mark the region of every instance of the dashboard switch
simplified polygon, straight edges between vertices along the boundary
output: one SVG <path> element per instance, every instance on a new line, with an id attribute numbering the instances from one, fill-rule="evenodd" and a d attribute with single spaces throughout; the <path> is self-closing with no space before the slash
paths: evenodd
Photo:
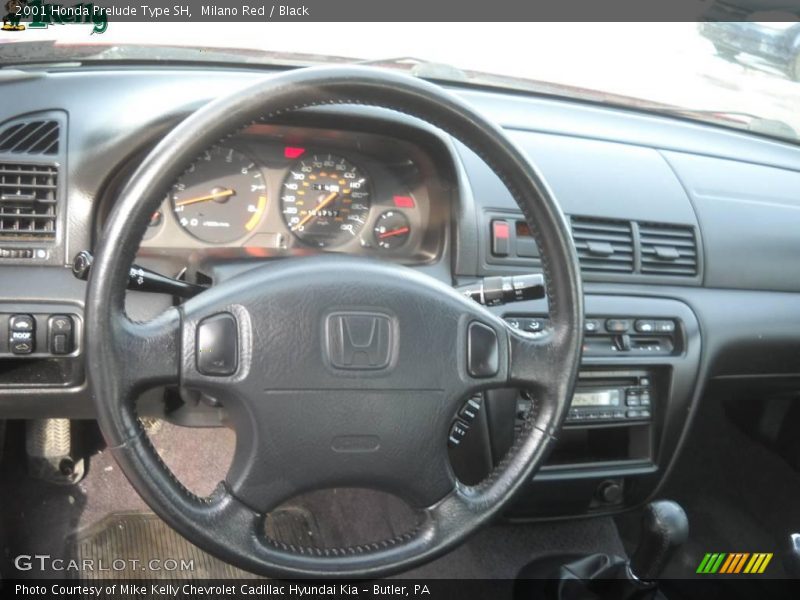
<path id="1" fill-rule="evenodd" d="M 459 411 L 459 416 L 465 421 L 469 423 L 473 421 L 478 415 L 481 408 L 482 395 L 480 393 L 468 399 Z"/>
<path id="2" fill-rule="evenodd" d="M 625 333 L 629 331 L 630 327 L 630 320 L 626 319 L 606 319 L 606 330 L 611 333 Z"/>
<path id="3" fill-rule="evenodd" d="M 586 319 L 584 324 L 584 328 L 585 332 L 590 333 L 596 333 L 600 331 L 601 327 L 601 322 L 597 319 Z"/>
<path id="4" fill-rule="evenodd" d="M 11 353 L 17 355 L 31 354 L 34 350 L 35 346 L 35 320 L 31 315 L 21 314 L 11 316 L 9 320 L 9 345 Z"/>
<path id="5" fill-rule="evenodd" d="M 33 332 L 35 327 L 35 323 L 34 319 L 31 315 L 23 314 L 10 316 L 9 323 L 9 329 L 12 331 L 26 331 Z"/>
<path id="6" fill-rule="evenodd" d="M 227 313 L 221 313 L 208 317 L 199 323 L 197 330 L 196 351 L 197 370 L 202 374 L 212 376 L 230 376 L 236 372 L 238 365 L 238 334 L 237 323 L 233 316 Z"/>
<path id="7" fill-rule="evenodd" d="M 448 439 L 448 445 L 451 447 L 455 447 L 459 445 L 467 434 L 469 430 L 469 425 L 457 418 L 452 425 L 451 428 Z"/>
<path id="8" fill-rule="evenodd" d="M 67 315 L 51 315 L 48 320 L 48 342 L 50 353 L 58 355 L 69 354 L 72 350 L 73 326 L 73 322 L 71 317 Z"/>
<path id="9" fill-rule="evenodd" d="M 509 254 L 510 240 L 510 227 L 508 221 L 504 220 L 492 220 L 491 225 L 492 253 L 495 256 L 506 256 Z"/>
<path id="10" fill-rule="evenodd" d="M 23 355 L 32 353 L 34 349 L 34 334 L 30 331 L 9 331 L 9 346 L 12 354 L 19 355 Z"/>
<path id="11" fill-rule="evenodd" d="M 617 350 L 626 352 L 631 350 L 631 340 L 630 335 L 626 334 L 614 336 L 614 343 Z"/>
<path id="12" fill-rule="evenodd" d="M 656 332 L 663 333 L 673 333 L 675 330 L 675 322 L 671 320 L 659 320 L 654 322 L 654 327 Z"/>
<path id="13" fill-rule="evenodd" d="M 496 375 L 499 369 L 499 346 L 496 332 L 490 327 L 476 321 L 471 323 L 468 328 L 467 367 L 470 375 L 477 378 L 490 377 Z"/>

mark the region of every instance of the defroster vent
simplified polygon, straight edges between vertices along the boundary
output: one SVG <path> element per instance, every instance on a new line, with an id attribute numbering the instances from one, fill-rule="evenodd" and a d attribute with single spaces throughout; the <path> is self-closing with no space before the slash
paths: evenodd
<path id="1" fill-rule="evenodd" d="M 36 155 L 57 155 L 59 151 L 60 135 L 60 125 L 58 121 L 40 119 L 38 120 L 27 120 L 17 121 L 0 130 L 0 153 Z"/>

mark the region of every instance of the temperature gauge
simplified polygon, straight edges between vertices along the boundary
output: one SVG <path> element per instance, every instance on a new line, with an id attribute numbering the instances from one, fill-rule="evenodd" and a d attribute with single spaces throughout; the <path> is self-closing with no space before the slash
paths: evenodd
<path id="1" fill-rule="evenodd" d="M 409 220 L 403 213 L 394 210 L 390 210 L 380 214 L 376 221 L 373 231 L 376 243 L 380 248 L 387 249 L 395 249 L 400 247 L 406 243 L 411 233 L 411 228 Z"/>

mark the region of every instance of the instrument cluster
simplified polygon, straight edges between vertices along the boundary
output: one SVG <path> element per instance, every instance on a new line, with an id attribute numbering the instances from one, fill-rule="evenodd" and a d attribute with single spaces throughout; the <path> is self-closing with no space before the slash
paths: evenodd
<path id="1" fill-rule="evenodd" d="M 172 186 L 160 208 L 153 214 L 140 249 L 140 254 L 160 254 L 180 250 L 208 255 L 277 257 L 324 252 L 337 252 L 381 256 L 407 263 L 428 262 L 442 251 L 450 203 L 448 185 L 429 149 L 418 143 L 379 134 L 275 125 L 256 124 L 205 151 Z"/>

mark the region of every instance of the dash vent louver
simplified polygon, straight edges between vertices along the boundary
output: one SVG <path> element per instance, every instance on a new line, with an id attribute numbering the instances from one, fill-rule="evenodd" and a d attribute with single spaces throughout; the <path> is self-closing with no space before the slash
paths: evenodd
<path id="1" fill-rule="evenodd" d="M 572 216 L 571 221 L 573 238 L 582 272 L 599 273 L 630 274 L 634 272 L 634 241 L 630 222 L 621 220 L 612 220 Z"/>
<path id="2" fill-rule="evenodd" d="M 27 239 L 46 240 L 54 238 L 56 229 L 56 215 L 58 180 L 58 170 L 56 166 L 37 165 L 17 163 L 0 163 L 0 240 L 23 240 Z"/>
<path id="3" fill-rule="evenodd" d="M 0 131 L 0 153 L 11 154 L 42 155 L 57 155 L 59 151 L 60 137 L 60 124 L 57 120 L 37 119 L 16 121 Z"/>
<path id="4" fill-rule="evenodd" d="M 698 271 L 697 245 L 693 227 L 684 226 L 650 223 L 638 223 L 641 260 L 641 273 L 648 275 L 677 276 L 696 276 Z"/>

